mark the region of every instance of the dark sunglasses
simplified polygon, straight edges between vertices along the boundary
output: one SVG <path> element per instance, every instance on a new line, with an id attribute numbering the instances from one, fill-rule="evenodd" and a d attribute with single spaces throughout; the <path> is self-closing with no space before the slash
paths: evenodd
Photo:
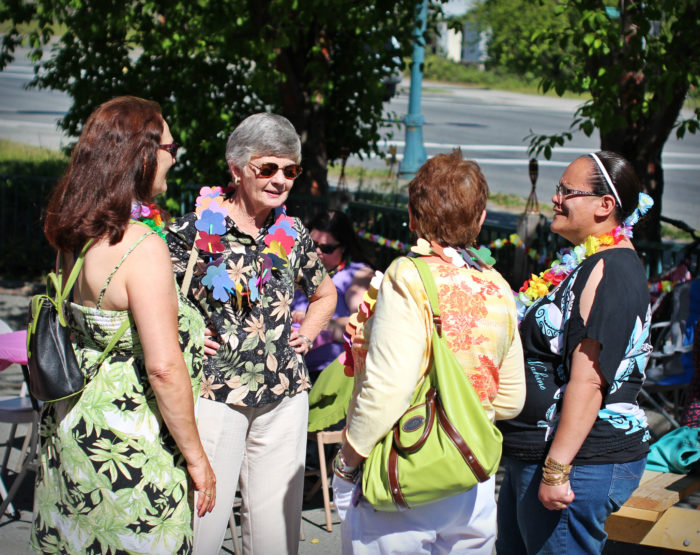
<path id="1" fill-rule="evenodd" d="M 327 255 L 331 254 L 342 245 L 338 244 L 322 244 L 316 243 L 314 242 L 316 249 L 320 250 L 320 252 Z"/>
<path id="2" fill-rule="evenodd" d="M 258 173 L 257 177 L 264 178 L 269 178 L 275 175 L 279 169 L 282 169 L 283 175 L 288 179 L 296 179 L 302 172 L 302 167 L 297 164 L 292 164 L 282 167 L 275 163 L 263 163 L 260 167 L 250 162 L 248 163 L 259 172 Z"/>
<path id="3" fill-rule="evenodd" d="M 568 196 L 594 196 L 596 197 L 601 196 L 605 196 L 600 194 L 588 191 L 583 191 L 574 189 L 570 189 L 565 186 L 561 184 L 556 184 L 555 194 L 560 200 Z"/>
<path id="4" fill-rule="evenodd" d="M 176 157 L 179 146 L 177 143 L 171 143 L 169 144 L 162 144 L 157 147 L 160 149 L 165 150 L 170 153 L 170 155 L 174 158 Z"/>

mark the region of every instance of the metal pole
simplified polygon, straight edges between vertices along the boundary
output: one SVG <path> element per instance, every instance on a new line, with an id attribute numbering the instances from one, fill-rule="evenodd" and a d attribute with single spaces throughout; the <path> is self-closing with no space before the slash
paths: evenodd
<path id="1" fill-rule="evenodd" d="M 424 117 L 421 113 L 421 95 L 425 46 L 424 33 L 426 29 L 428 0 L 420 0 L 416 24 L 414 31 L 414 47 L 411 68 L 411 80 L 409 100 L 409 112 L 404 119 L 406 135 L 404 154 L 399 169 L 399 178 L 411 179 L 426 160 L 427 156 L 423 141 L 422 128 L 424 121 Z"/>

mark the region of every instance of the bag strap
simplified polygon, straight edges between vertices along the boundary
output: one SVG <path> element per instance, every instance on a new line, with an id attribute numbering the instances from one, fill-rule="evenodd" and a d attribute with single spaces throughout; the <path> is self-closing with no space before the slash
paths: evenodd
<path id="1" fill-rule="evenodd" d="M 437 293 L 437 288 L 427 263 L 420 258 L 409 258 L 415 265 L 419 273 L 427 294 L 433 316 L 433 321 L 436 327 L 439 336 L 442 337 L 442 324 L 438 300 Z"/>
<path id="2" fill-rule="evenodd" d="M 95 366 L 99 366 L 105 359 L 116 345 L 121 338 L 129 327 L 130 325 L 130 321 L 128 317 L 121 325 L 112 337 L 112 338 L 101 354 L 95 362 Z"/>
<path id="3" fill-rule="evenodd" d="M 195 264 L 198 257 L 198 249 L 196 245 L 196 241 L 198 236 L 198 231 L 194 237 L 192 246 L 188 260 L 186 271 L 184 275 L 181 287 L 181 292 L 184 297 L 186 297 L 190 286 L 192 277 Z"/>
<path id="4" fill-rule="evenodd" d="M 57 258 L 57 267 L 55 272 L 50 272 L 47 277 L 47 296 L 54 305 L 58 313 L 59 323 L 63 326 L 67 325 L 63 309 L 64 302 L 68 297 L 77 278 L 83 266 L 85 256 L 87 251 L 94 242 L 94 239 L 89 239 L 76 259 L 71 272 L 64 286 L 63 281 L 62 258 L 59 252 Z"/>

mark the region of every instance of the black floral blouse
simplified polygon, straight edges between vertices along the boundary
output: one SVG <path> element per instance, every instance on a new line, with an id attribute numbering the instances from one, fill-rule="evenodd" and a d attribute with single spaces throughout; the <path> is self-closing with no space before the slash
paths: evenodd
<path id="1" fill-rule="evenodd" d="M 294 218 L 293 226 L 298 235 L 289 258 L 289 265 L 282 270 L 273 270 L 271 279 L 264 284 L 258 299 L 250 303 L 245 298 L 239 311 L 235 296 L 225 302 L 214 299 L 212 292 L 201 283 L 211 255 L 200 251 L 194 270 L 188 296 L 196 305 L 204 316 L 207 326 L 216 331 L 221 346 L 216 355 L 205 361 L 202 378 L 201 396 L 216 401 L 240 406 L 259 407 L 310 388 L 308 372 L 302 355 L 297 354 L 289 344 L 292 321 L 290 308 L 297 286 L 311 297 L 327 273 L 319 259 L 308 231 L 298 219 Z M 225 220 L 226 232 L 220 237 L 225 250 L 215 256 L 224 258 L 229 276 L 234 283 L 245 282 L 259 273 L 265 236 L 273 221 L 272 212 L 256 239 L 238 229 L 234 222 L 227 216 Z M 182 282 L 196 233 L 195 224 L 197 217 L 195 213 L 189 213 L 170 224 L 167 239 L 177 280 Z"/>

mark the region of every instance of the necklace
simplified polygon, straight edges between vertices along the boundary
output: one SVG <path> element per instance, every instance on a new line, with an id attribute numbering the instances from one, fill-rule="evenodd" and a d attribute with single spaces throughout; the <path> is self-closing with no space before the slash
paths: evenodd
<path id="1" fill-rule="evenodd" d="M 165 226 L 161 211 L 155 203 L 151 202 L 147 204 L 143 204 L 139 202 L 132 202 L 131 219 L 143 222 L 152 229 L 157 232 L 159 236 L 165 240 L 165 234 L 164 230 Z"/>
<path id="2" fill-rule="evenodd" d="M 536 276 L 533 274 L 531 278 L 525 281 L 516 296 L 516 303 L 519 315 L 523 315 L 526 310 L 538 299 L 546 295 L 552 288 L 557 286 L 584 260 L 595 253 L 602 247 L 616 245 L 625 238 L 632 236 L 632 227 L 624 224 L 617 227 L 610 232 L 596 236 L 588 236 L 583 243 L 572 248 L 564 249 L 558 253 L 557 257 L 548 269 Z"/>
<path id="3" fill-rule="evenodd" d="M 197 216 L 195 227 L 198 232 L 194 245 L 209 256 L 209 261 L 206 266 L 206 274 L 202 279 L 202 284 L 212 292 L 214 299 L 224 302 L 235 298 L 238 310 L 242 308 L 243 299 L 246 298 L 249 307 L 260 298 L 263 285 L 270 279 L 273 270 L 281 270 L 289 265 L 289 258 L 299 232 L 293 228 L 294 220 L 286 215 L 286 209 L 284 205 L 275 209 L 274 223 L 268 229 L 264 238 L 265 248 L 257 266 L 250 275 L 239 275 L 235 283 L 227 271 L 226 262 L 220 255 L 225 249 L 220 237 L 226 233 L 225 219 L 229 212 L 223 204 L 223 189 L 219 187 L 205 187 L 200 190 L 197 200 L 195 212 Z"/>
<path id="4" fill-rule="evenodd" d="M 338 266 L 337 266 L 328 272 L 329 276 L 332 277 L 345 268 L 348 263 L 348 259 L 343 259 Z"/>
<path id="5" fill-rule="evenodd" d="M 428 242 L 426 239 L 419 238 L 416 245 L 411 247 L 411 252 L 422 256 L 434 255 L 439 256 L 442 260 L 459 268 L 467 266 L 481 271 L 495 264 L 495 260 L 492 256 L 490 250 L 486 247 L 481 246 L 478 250 L 473 248 L 466 248 L 444 247 L 435 241 Z"/>

